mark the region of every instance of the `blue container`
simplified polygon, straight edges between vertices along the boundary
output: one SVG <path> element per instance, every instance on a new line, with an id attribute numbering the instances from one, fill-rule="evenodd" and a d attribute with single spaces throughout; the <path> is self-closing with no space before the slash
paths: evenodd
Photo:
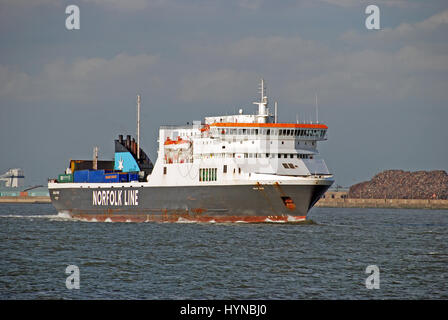
<path id="1" fill-rule="evenodd" d="M 73 175 L 73 181 L 76 183 L 83 183 L 88 182 L 89 174 L 89 170 L 78 170 L 80 171 L 75 171 Z"/>
<path id="2" fill-rule="evenodd" d="M 139 174 L 137 173 L 130 173 L 128 174 L 129 176 L 129 181 L 138 181 L 139 179 Z"/>
<path id="3" fill-rule="evenodd" d="M 105 182 L 104 180 L 105 170 L 91 170 L 93 171 L 89 171 L 89 176 L 88 181 L 91 183 L 101 183 Z"/>
<path id="4" fill-rule="evenodd" d="M 127 173 L 119 173 L 119 181 L 122 182 L 126 182 L 130 181 L 127 179 L 129 178 Z"/>
<path id="5" fill-rule="evenodd" d="M 119 182 L 119 174 L 117 173 L 111 173 L 109 174 L 105 174 L 104 177 L 104 181 L 107 183 L 112 183 Z"/>

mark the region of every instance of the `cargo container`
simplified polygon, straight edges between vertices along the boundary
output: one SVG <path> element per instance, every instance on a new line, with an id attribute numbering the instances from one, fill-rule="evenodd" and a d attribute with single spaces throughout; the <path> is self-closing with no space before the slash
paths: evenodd
<path id="1" fill-rule="evenodd" d="M 119 177 L 119 181 L 122 182 L 127 182 L 129 181 L 129 177 L 128 173 L 118 173 Z"/>
<path id="2" fill-rule="evenodd" d="M 78 170 L 80 171 L 75 171 L 73 174 L 73 181 L 76 183 L 84 183 L 88 182 L 89 174 L 89 170 Z"/>
<path id="3" fill-rule="evenodd" d="M 63 183 L 69 183 L 73 182 L 73 174 L 60 174 L 58 177 L 58 182 Z"/>
<path id="4" fill-rule="evenodd" d="M 138 181 L 139 179 L 139 174 L 137 173 L 130 173 L 128 174 L 129 176 L 129 181 Z"/>
<path id="5" fill-rule="evenodd" d="M 104 183 L 105 181 L 104 177 L 105 173 L 105 171 L 103 170 L 90 170 L 88 174 L 88 182 L 93 183 Z"/>
<path id="6" fill-rule="evenodd" d="M 108 173 L 110 174 L 105 174 L 104 177 L 106 183 L 119 182 L 119 174 L 117 173 Z"/>

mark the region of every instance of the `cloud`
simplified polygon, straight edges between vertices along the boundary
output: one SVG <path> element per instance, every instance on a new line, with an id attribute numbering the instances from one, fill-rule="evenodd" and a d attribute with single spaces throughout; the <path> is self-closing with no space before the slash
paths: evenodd
<path id="1" fill-rule="evenodd" d="M 182 50 L 202 63 L 202 68 L 212 68 L 219 71 L 190 71 L 184 79 L 194 79 L 190 81 L 183 81 L 182 99 L 188 101 L 201 101 L 201 95 L 207 96 L 207 101 L 211 100 L 210 96 L 214 94 L 222 100 L 226 97 L 230 100 L 228 85 L 235 86 L 234 91 L 243 96 L 242 88 L 246 89 L 246 97 L 253 92 L 253 84 L 262 76 L 276 88 L 276 92 L 284 102 L 313 104 L 315 92 L 324 99 L 340 105 L 362 106 L 366 100 L 381 102 L 406 101 L 413 97 L 430 101 L 442 101 L 448 98 L 448 93 L 442 86 L 447 86 L 448 62 L 448 50 L 435 50 L 431 44 L 431 39 L 427 37 L 425 43 L 402 45 L 392 48 L 380 44 L 374 45 L 366 43 L 364 47 L 333 47 L 317 41 L 304 39 L 298 36 L 270 36 L 265 37 L 248 37 L 231 42 L 205 45 L 192 44 Z M 444 15 L 437 15 L 421 22 L 426 26 L 426 21 L 444 23 Z M 406 32 L 401 25 L 396 32 Z M 226 88 L 226 95 L 218 88 Z M 191 85 L 190 89 L 185 89 L 187 84 Z M 416 23 L 422 29 L 422 24 Z"/>
<path id="2" fill-rule="evenodd" d="M 314 64 L 320 64 L 319 60 L 328 55 L 329 49 L 321 43 L 311 40 L 306 40 L 298 36 L 284 37 L 286 36 L 267 36 L 265 37 L 247 37 L 231 42 L 214 44 L 202 45 L 193 44 L 183 48 L 185 53 L 195 57 L 200 57 L 199 61 L 206 62 L 210 65 L 225 65 L 227 69 L 239 65 L 237 67 L 259 69 L 258 73 L 268 71 L 281 66 L 285 66 L 289 69 L 304 71 L 309 71 L 317 65 Z"/>
<path id="3" fill-rule="evenodd" d="M 57 6 L 61 5 L 61 1 L 59 0 L 31 0 L 33 1 L 27 0 L 0 0 L 0 7 L 1 5 L 10 6 L 23 6 L 32 7 L 46 5 L 44 6 L 50 5 Z"/>
<path id="4" fill-rule="evenodd" d="M 228 103 L 234 101 L 236 97 L 246 98 L 248 93 L 248 86 L 254 85 L 254 79 L 257 79 L 257 75 L 251 72 L 228 69 L 221 69 L 214 71 L 206 71 L 195 74 L 190 74 L 180 80 L 180 92 L 179 96 L 180 100 L 188 103 L 191 102 Z"/>
<path id="5" fill-rule="evenodd" d="M 394 28 L 383 28 L 379 31 L 361 32 L 350 30 L 341 35 L 340 39 L 346 43 L 352 45 L 361 45 L 378 46 L 383 47 L 387 44 L 398 45 L 403 45 L 418 42 L 426 42 L 424 43 L 439 41 L 446 42 L 446 32 L 448 32 L 448 10 L 444 10 L 428 18 L 416 23 L 402 23 Z M 440 34 L 434 33 L 436 31 L 440 31 Z"/>
<path id="6" fill-rule="evenodd" d="M 150 4 L 156 5 L 162 2 L 158 0 L 124 0 L 126 1 L 120 0 L 82 0 L 86 3 L 90 3 L 110 9 L 124 10 L 129 11 L 134 11 L 141 10 L 147 8 Z"/>
<path id="7" fill-rule="evenodd" d="M 80 59 L 73 62 L 67 62 L 63 60 L 57 60 L 45 65 L 40 73 L 31 75 L 8 66 L 0 66 L 0 97 L 26 101 L 38 100 L 81 101 L 99 98 L 103 95 L 117 95 L 119 90 L 127 90 L 133 87 L 134 91 L 146 84 L 155 83 L 159 80 L 152 71 L 159 61 L 159 57 L 145 54 L 132 56 L 125 53 L 121 53 L 110 59 L 98 58 L 92 58 Z"/>
<path id="8" fill-rule="evenodd" d="M 21 100 L 65 100 L 78 101 L 100 99 L 105 96 L 116 97 L 143 87 L 152 88 L 154 95 L 164 94 L 176 103 L 246 103 L 256 96 L 256 87 L 260 77 L 264 77 L 272 91 L 285 102 L 313 104 L 315 93 L 319 93 L 319 97 L 335 103 L 354 106 L 367 99 L 378 101 L 389 101 L 410 100 L 417 95 L 426 99 L 441 101 L 448 98 L 448 92 L 442 87 L 447 86 L 448 60 L 448 45 L 431 36 L 447 26 L 448 9 L 416 23 L 402 24 L 395 28 L 361 35 L 353 31 L 345 36 L 344 45 L 338 46 L 317 40 L 309 40 L 297 35 L 289 36 L 251 36 L 232 40 L 199 44 L 194 41 L 184 41 L 177 55 L 162 59 L 158 56 L 148 54 L 134 55 L 123 53 L 111 58 L 86 58 L 73 61 L 56 60 L 43 66 L 40 72 L 34 75 L 7 65 L 0 66 L 0 97 Z M 411 31 L 420 30 L 427 36 Z M 406 37 L 406 41 L 397 41 Z"/>
<path id="9" fill-rule="evenodd" d="M 0 65 L 0 97 L 10 96 L 14 96 L 16 94 L 21 90 L 26 90 L 28 84 L 31 80 L 31 76 L 25 73 L 8 66 Z"/>
<path id="10" fill-rule="evenodd" d="M 319 1 L 324 2 L 333 5 L 343 7 L 365 7 L 369 5 L 374 4 L 380 7 L 382 6 L 395 7 L 406 7 L 412 5 L 410 0 L 376 0 L 374 3 L 370 0 L 321 0 Z"/>
<path id="11" fill-rule="evenodd" d="M 429 30 L 432 30 L 442 25 L 448 25 L 448 10 L 445 10 L 430 17 L 430 18 L 426 19 L 423 21 L 415 24 L 416 29 L 417 28 L 421 28 Z"/>

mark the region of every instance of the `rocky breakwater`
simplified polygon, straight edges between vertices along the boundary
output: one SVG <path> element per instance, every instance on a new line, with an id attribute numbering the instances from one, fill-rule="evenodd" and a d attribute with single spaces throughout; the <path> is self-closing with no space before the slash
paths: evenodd
<path id="1" fill-rule="evenodd" d="M 387 170 L 376 175 L 369 181 L 361 182 L 350 187 L 347 198 L 368 199 L 448 199 L 448 176 L 447 172 L 442 170 L 428 171 L 417 171 L 413 172 L 400 170 Z"/>

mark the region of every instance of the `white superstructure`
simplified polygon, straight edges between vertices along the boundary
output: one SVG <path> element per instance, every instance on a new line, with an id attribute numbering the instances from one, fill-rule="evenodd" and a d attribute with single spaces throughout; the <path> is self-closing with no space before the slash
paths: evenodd
<path id="1" fill-rule="evenodd" d="M 259 102 L 254 102 L 258 107 L 258 112 L 254 114 L 244 114 L 241 109 L 237 115 L 206 117 L 203 122 L 185 126 L 162 126 L 159 131 L 159 141 L 158 157 L 153 170 L 147 180 L 150 185 L 172 186 L 187 185 L 221 184 L 225 185 L 236 184 L 268 183 L 274 181 L 281 183 L 296 184 L 304 184 L 315 183 L 319 180 L 331 179 L 331 175 L 323 159 L 319 157 L 317 142 L 325 140 L 328 127 L 323 124 L 285 123 L 277 123 L 274 115 L 270 114 L 268 106 L 268 99 L 265 93 L 264 82 L 262 79 L 261 88 L 261 97 Z"/>

